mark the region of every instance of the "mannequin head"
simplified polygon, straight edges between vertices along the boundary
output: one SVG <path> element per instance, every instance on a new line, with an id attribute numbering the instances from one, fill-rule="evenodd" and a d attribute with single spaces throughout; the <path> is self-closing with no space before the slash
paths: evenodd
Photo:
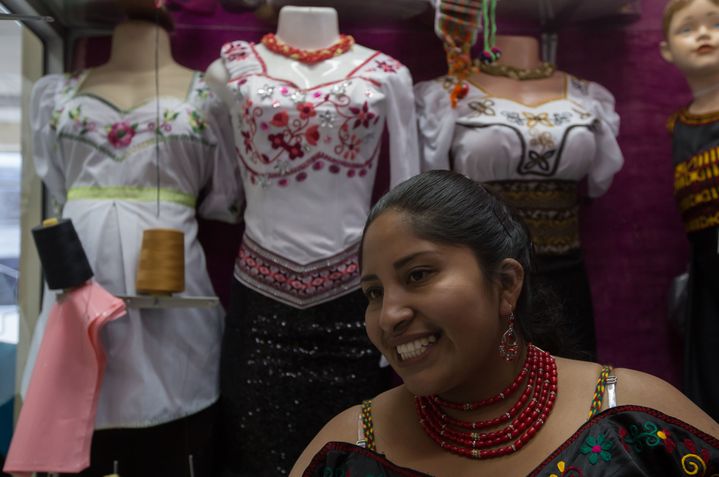
<path id="1" fill-rule="evenodd" d="M 688 79 L 719 75 L 719 0 L 670 0 L 664 12 L 663 25 L 665 39 L 660 46 L 662 55 L 665 60 L 675 65 Z"/>

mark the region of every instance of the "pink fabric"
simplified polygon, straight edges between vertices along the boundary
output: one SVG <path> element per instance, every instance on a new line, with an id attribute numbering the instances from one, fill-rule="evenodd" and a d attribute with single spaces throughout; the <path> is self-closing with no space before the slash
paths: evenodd
<path id="1" fill-rule="evenodd" d="M 68 293 L 53 306 L 28 389 L 3 471 L 22 476 L 29 476 L 31 472 L 78 472 L 88 467 L 90 462 L 90 447 L 99 392 L 106 361 L 99 333 L 104 325 L 124 314 L 125 308 L 123 301 L 111 295 L 99 285 L 92 281 Z"/>

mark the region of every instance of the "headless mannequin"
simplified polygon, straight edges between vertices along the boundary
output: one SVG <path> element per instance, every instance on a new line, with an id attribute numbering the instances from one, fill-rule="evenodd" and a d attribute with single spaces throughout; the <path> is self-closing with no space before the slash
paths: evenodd
<path id="1" fill-rule="evenodd" d="M 538 105 L 544 102 L 564 97 L 566 90 L 566 74 L 555 70 L 553 74 L 547 78 L 527 80 L 518 80 L 501 76 L 495 76 L 480 72 L 472 74 L 469 79 L 473 84 L 486 92 L 490 96 L 501 97 L 530 106 Z M 536 38 L 524 36 L 501 36 L 496 36 L 496 46 L 501 49 L 502 55 L 497 64 L 504 64 L 523 69 L 531 69 L 541 66 L 543 62 L 539 53 L 539 43 Z"/>
<path id="2" fill-rule="evenodd" d="M 369 58 L 375 51 L 357 44 L 344 54 L 315 64 L 307 64 L 270 51 L 263 44 L 257 44 L 255 48 L 266 64 L 268 76 L 289 81 L 302 88 L 309 88 L 326 83 L 340 80 Z M 339 40 L 339 33 L 337 13 L 335 9 L 326 7 L 303 7 L 285 6 L 280 11 L 276 36 L 287 45 L 306 50 L 316 50 L 330 46 Z M 235 100 L 226 85 L 229 76 L 220 58 L 211 64 L 206 73 L 206 82 L 230 106 Z"/>
<path id="3" fill-rule="evenodd" d="M 113 32 L 111 54 L 108 62 L 96 68 L 91 69 L 79 89 L 79 94 L 90 94 L 101 98 L 122 110 L 128 110 L 158 96 L 155 84 L 156 62 L 154 46 L 157 42 L 157 73 L 159 77 L 159 96 L 185 97 L 195 72 L 176 63 L 172 57 L 168 32 L 156 24 L 142 20 L 129 20 L 117 26 Z"/>

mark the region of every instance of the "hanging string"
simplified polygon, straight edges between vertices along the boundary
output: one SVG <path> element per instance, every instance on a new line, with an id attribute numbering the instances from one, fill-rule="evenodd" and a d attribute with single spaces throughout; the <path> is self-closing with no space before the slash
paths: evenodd
<path id="1" fill-rule="evenodd" d="M 155 0 L 155 81 L 156 103 L 156 116 L 155 139 L 155 151 L 156 173 L 156 212 L 158 219 L 160 215 L 160 142 L 160 99 L 159 76 L 159 26 L 160 10 L 164 2 L 163 0 Z"/>

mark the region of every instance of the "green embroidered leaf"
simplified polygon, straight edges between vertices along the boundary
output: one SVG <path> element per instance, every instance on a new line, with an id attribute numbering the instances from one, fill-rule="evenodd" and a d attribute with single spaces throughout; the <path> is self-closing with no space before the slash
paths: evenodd
<path id="1" fill-rule="evenodd" d="M 611 459 L 611 453 L 605 450 L 600 453 L 601 458 L 606 462 L 609 462 Z"/>
<path id="2" fill-rule="evenodd" d="M 588 456 L 588 458 L 589 462 L 593 465 L 597 463 L 598 461 L 598 454 L 593 452 Z"/>

